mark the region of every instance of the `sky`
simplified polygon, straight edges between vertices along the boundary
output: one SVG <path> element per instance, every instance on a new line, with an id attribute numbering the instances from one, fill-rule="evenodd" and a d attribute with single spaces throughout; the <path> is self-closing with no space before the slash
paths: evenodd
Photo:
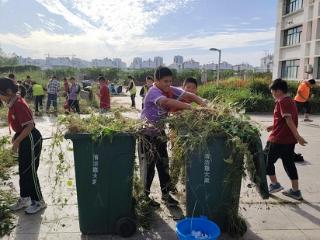
<path id="1" fill-rule="evenodd" d="M 145 59 L 162 56 L 166 64 L 172 63 L 174 55 L 183 55 L 185 60 L 193 59 L 203 64 L 217 62 L 218 54 L 207 49 L 212 48 L 218 48 L 222 50 L 222 60 L 233 64 L 248 63 L 256 66 L 267 52 L 272 53 L 274 46 L 276 19 L 276 8 L 277 0 L 116 0 L 0 0 L 0 46 L 6 53 L 15 53 L 24 57 L 43 58 L 48 53 L 52 56 L 60 56 L 75 55 L 79 58 L 90 60 L 96 58 L 112 58 L 119 57 L 129 64 L 135 56 Z"/>

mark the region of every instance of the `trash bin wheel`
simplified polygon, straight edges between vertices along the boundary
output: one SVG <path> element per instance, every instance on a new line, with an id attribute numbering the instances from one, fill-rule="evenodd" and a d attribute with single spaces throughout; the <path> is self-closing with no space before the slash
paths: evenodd
<path id="1" fill-rule="evenodd" d="M 121 219 L 117 221 L 116 227 L 116 231 L 119 236 L 124 237 L 129 237 L 133 235 L 136 231 L 137 226 L 136 225 L 135 221 L 131 218 L 127 217 L 123 218 L 121 218 Z"/>

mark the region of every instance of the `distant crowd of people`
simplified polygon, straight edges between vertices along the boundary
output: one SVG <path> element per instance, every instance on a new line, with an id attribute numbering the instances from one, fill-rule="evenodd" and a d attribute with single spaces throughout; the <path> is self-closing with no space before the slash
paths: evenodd
<path id="1" fill-rule="evenodd" d="M 81 86 L 74 77 L 66 78 L 63 79 L 63 88 L 56 76 L 52 76 L 48 83 L 45 87 L 32 79 L 29 75 L 24 81 L 16 80 L 16 76 L 12 73 L 8 75 L 8 79 L 12 80 L 14 84 L 16 84 L 18 89 L 17 94 L 28 102 L 33 102 L 35 115 L 37 115 L 44 110 L 43 108 L 45 95 L 47 95 L 47 99 L 45 109 L 46 113 L 50 113 L 51 107 L 53 107 L 53 113 L 57 114 L 58 110 L 58 105 L 60 95 L 61 96 L 65 97 L 64 106 L 63 106 L 66 114 L 73 112 L 80 114 L 79 95 L 81 91 Z M 108 80 L 101 75 L 100 74 L 97 80 L 99 84 L 99 89 L 96 94 L 100 101 L 100 112 L 104 113 L 110 110 L 110 93 L 108 85 Z M 0 100 L 0 106 L 2 106 L 2 102 Z M 90 93 L 92 94 L 90 87 Z"/>

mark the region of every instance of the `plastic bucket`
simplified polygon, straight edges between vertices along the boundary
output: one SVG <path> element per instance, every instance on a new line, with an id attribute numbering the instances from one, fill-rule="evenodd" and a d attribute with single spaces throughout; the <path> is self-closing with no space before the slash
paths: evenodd
<path id="1" fill-rule="evenodd" d="M 187 218 L 177 223 L 176 228 L 176 232 L 179 240 L 197 240 L 201 239 L 206 240 L 213 240 L 217 239 L 220 235 L 221 233 L 220 229 L 217 224 L 213 222 L 208 220 L 207 217 L 202 217 L 198 218 Z"/>

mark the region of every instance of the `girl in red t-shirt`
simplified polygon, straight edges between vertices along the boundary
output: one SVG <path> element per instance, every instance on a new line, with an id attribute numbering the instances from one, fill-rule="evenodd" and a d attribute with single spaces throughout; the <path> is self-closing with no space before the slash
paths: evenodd
<path id="1" fill-rule="evenodd" d="M 99 77 L 100 89 L 99 93 L 97 94 L 100 99 L 100 112 L 103 113 L 108 112 L 106 111 L 110 110 L 110 94 L 108 86 L 108 82 L 103 76 Z"/>
<path id="2" fill-rule="evenodd" d="M 39 131 L 35 128 L 35 124 L 33 119 L 32 112 L 23 98 L 17 95 L 18 87 L 11 79 L 5 78 L 0 78 L 0 99 L 4 102 L 6 102 L 9 108 L 8 115 L 8 120 L 10 132 L 11 132 L 11 128 L 15 133 L 12 141 L 13 145 L 13 152 L 18 152 L 19 170 L 20 197 L 17 203 L 11 206 L 11 209 L 15 211 L 25 208 L 25 212 L 28 214 L 34 214 L 46 207 L 46 205 L 43 199 L 37 174 L 42 146 L 42 137 Z"/>

